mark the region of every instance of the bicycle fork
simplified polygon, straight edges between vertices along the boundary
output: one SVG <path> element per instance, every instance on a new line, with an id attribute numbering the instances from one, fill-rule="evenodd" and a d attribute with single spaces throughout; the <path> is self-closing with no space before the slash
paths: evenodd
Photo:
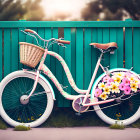
<path id="1" fill-rule="evenodd" d="M 37 70 L 35 79 L 34 83 L 33 88 L 28 96 L 25 100 L 27 100 L 31 97 L 35 90 L 39 79 L 39 73 L 40 75 L 39 70 Z"/>

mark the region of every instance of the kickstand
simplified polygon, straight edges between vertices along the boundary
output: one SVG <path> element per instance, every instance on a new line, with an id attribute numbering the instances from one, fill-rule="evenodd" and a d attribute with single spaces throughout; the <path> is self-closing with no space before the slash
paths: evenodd
<path id="1" fill-rule="evenodd" d="M 78 115 L 76 116 L 80 116 L 81 115 L 80 110 L 81 112 L 81 107 L 80 105 L 79 112 L 74 114 Z"/>

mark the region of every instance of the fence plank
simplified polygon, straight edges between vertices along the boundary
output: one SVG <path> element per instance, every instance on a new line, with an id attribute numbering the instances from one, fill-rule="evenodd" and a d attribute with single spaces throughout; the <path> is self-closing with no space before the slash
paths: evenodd
<path id="1" fill-rule="evenodd" d="M 18 32 L 19 36 L 19 42 L 26 42 L 26 35 L 22 32 L 20 31 L 25 29 L 23 28 L 19 28 L 19 34 Z M 22 69 L 23 68 L 23 64 L 20 63 L 20 54 L 18 59 L 19 61 L 19 69 Z M 20 47 L 19 48 L 20 50 Z"/>
<path id="2" fill-rule="evenodd" d="M 56 62 L 55 58 L 51 57 L 51 69 L 54 74 L 56 74 L 56 68 L 55 65 L 56 67 Z M 53 38 L 58 38 L 58 28 L 53 28 L 52 35 Z M 52 48 L 52 51 L 57 52 L 58 52 L 58 45 L 56 44 L 54 44 Z"/>
<path id="3" fill-rule="evenodd" d="M 125 28 L 125 67 L 129 69 L 132 67 L 132 28 Z"/>
<path id="4" fill-rule="evenodd" d="M 19 52 L 18 37 L 18 29 L 11 29 L 12 33 L 11 34 L 12 39 L 10 40 L 12 41 L 11 44 L 11 71 L 15 71 L 18 70 L 18 64 Z"/>
<path id="5" fill-rule="evenodd" d="M 71 72 L 74 79 L 76 82 L 76 28 L 72 28 L 71 31 Z M 73 90 L 72 90 L 72 94 L 75 94 L 73 95 L 78 94 Z"/>
<path id="6" fill-rule="evenodd" d="M 18 27 L 22 28 L 29 27 L 83 27 L 81 28 L 86 27 L 133 27 L 131 26 L 135 27 L 139 27 L 140 23 L 140 21 L 97 21 L 99 22 L 95 21 L 56 21 L 58 22 L 54 21 L 1 21 L 1 23 L 0 27 L 3 28 L 13 28 Z"/>
<path id="7" fill-rule="evenodd" d="M 51 28 L 45 28 L 45 39 L 47 40 L 51 39 L 52 35 L 51 30 Z M 51 56 L 47 55 L 45 62 L 45 63 L 50 69 L 50 57 Z M 49 51 L 51 51 L 51 48 L 49 48 Z"/>
<path id="8" fill-rule="evenodd" d="M 0 29 L 0 82 L 2 79 L 3 69 L 2 71 L 3 67 L 2 56 L 3 56 L 2 53 L 3 53 L 2 42 L 2 29 Z"/>
<path id="9" fill-rule="evenodd" d="M 110 55 L 110 68 L 117 68 L 117 62 L 118 64 L 117 59 L 117 51 L 115 51 L 115 53 Z M 110 28 L 110 42 L 116 42 L 117 40 L 117 33 L 116 28 Z"/>
<path id="10" fill-rule="evenodd" d="M 140 73 L 139 61 L 140 59 L 140 28 L 134 28 L 133 31 L 133 63 L 134 71 L 138 73 L 139 75 Z"/>
<path id="11" fill-rule="evenodd" d="M 103 28 L 97 28 L 97 37 L 98 43 L 103 43 Z M 97 61 L 99 57 L 99 55 L 102 53 L 98 50 L 97 49 L 96 56 L 97 60 L 95 61 Z M 96 77 L 97 77 L 103 72 L 99 66 L 98 72 Z M 102 61 L 101 62 L 102 64 Z M 97 63 L 98 62 L 96 62 L 96 63 Z"/>
<path id="12" fill-rule="evenodd" d="M 92 74 L 93 74 L 97 61 L 97 52 L 98 50 L 92 47 L 94 46 L 91 46 L 91 47 L 91 66 L 92 64 L 91 68 Z M 98 36 L 97 35 L 97 28 L 92 28 L 92 41 L 90 42 L 95 43 L 97 43 Z"/>
<path id="13" fill-rule="evenodd" d="M 109 43 L 110 33 L 109 28 L 103 28 L 103 43 Z M 106 67 L 110 65 L 110 54 L 109 53 L 105 53 L 103 57 L 103 66 Z"/>
<path id="14" fill-rule="evenodd" d="M 117 59 L 118 63 L 117 66 L 121 68 L 123 67 L 124 55 L 124 48 L 123 35 L 123 28 L 117 28 L 117 43 L 118 47 L 117 52 Z M 115 52 L 116 52 L 116 51 L 115 50 Z"/>
<path id="15" fill-rule="evenodd" d="M 76 82 L 78 87 L 82 89 L 83 89 L 83 28 L 77 28 L 76 35 Z"/>
<path id="16" fill-rule="evenodd" d="M 28 35 L 25 35 L 26 41 L 27 42 L 32 44 L 33 42 L 33 37 Z M 33 29 L 31 28 L 30 28 L 31 30 Z"/>
<path id="17" fill-rule="evenodd" d="M 65 45 L 67 48 L 64 49 L 64 53 L 63 53 L 65 57 L 65 61 L 67 64 L 71 72 L 71 44 L 69 45 Z M 71 41 L 71 28 L 64 28 L 64 39 L 70 41 Z M 70 106 L 70 102 L 64 99 L 63 106 L 65 107 L 69 107 Z M 67 79 L 65 75 L 64 82 L 64 86 L 68 86 L 69 84 Z M 71 88 L 69 85 L 69 87 L 66 91 L 71 94 Z"/>
<path id="18" fill-rule="evenodd" d="M 10 34 L 10 29 L 4 29 L 4 77 L 10 73 L 11 71 L 11 48 L 10 45 L 11 47 L 10 40 L 11 40 L 10 37 L 11 37 Z"/>
<path id="19" fill-rule="evenodd" d="M 91 77 L 91 46 L 88 45 L 91 43 L 91 28 L 85 28 L 84 44 L 84 89 L 87 89 L 89 85 Z"/>
<path id="20" fill-rule="evenodd" d="M 56 77 L 57 78 L 59 78 L 59 73 L 56 73 L 57 69 L 58 62 L 55 61 L 57 60 L 53 57 L 51 57 L 51 70 Z M 59 99 L 60 101 L 59 97 L 60 99 L 60 94 L 56 87 L 54 87 L 54 89 L 56 97 L 58 104 L 57 104 L 59 107 Z M 58 28 L 53 28 L 52 33 L 52 37 L 54 38 L 58 38 Z M 56 44 L 54 44 L 52 48 L 52 51 L 56 52 L 57 54 L 58 52 L 58 45 Z"/>
<path id="21" fill-rule="evenodd" d="M 38 28 L 38 33 L 40 37 L 44 39 L 45 37 L 45 28 Z M 44 43 L 40 38 L 39 40 L 39 44 L 43 47 L 44 47 Z"/>
<path id="22" fill-rule="evenodd" d="M 32 38 L 32 43 L 38 46 L 36 39 L 33 37 Z M 29 28 L 37 32 L 38 34 L 38 28 Z"/>

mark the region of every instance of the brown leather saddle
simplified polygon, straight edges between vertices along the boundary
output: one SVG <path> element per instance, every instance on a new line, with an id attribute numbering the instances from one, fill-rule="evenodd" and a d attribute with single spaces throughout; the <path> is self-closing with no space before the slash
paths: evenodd
<path id="1" fill-rule="evenodd" d="M 90 45 L 95 47 L 96 48 L 105 53 L 108 52 L 112 53 L 113 55 L 114 51 L 114 49 L 115 51 L 118 47 L 116 42 L 113 42 L 104 44 L 96 43 L 90 43 Z"/>

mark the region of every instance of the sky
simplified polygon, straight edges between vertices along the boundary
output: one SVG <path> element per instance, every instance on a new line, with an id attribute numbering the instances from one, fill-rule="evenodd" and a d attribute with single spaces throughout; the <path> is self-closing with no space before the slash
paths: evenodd
<path id="1" fill-rule="evenodd" d="M 80 13 L 81 9 L 85 7 L 86 6 L 86 2 L 87 3 L 91 0 L 42 0 L 42 1 L 41 5 L 43 6 L 45 13 L 46 17 L 49 18 L 55 18 L 55 17 L 60 15 L 62 16 L 63 14 L 64 18 L 66 17 L 65 21 L 66 20 L 69 20 L 77 18 L 80 18 Z"/>

